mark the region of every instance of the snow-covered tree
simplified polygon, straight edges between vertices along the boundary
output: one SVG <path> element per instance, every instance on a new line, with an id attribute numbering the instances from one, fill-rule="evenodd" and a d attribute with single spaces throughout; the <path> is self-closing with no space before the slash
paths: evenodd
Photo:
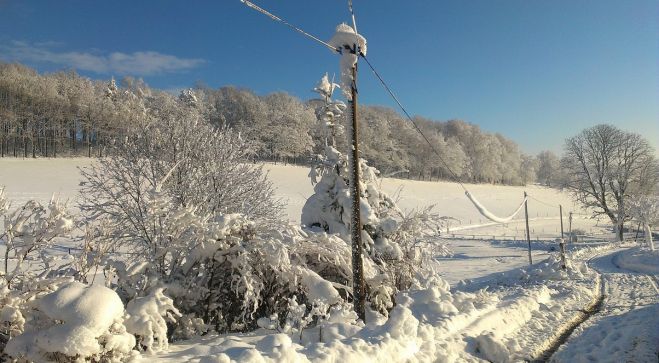
<path id="1" fill-rule="evenodd" d="M 384 313 L 391 305 L 391 298 L 397 289 L 409 286 L 420 264 L 420 259 L 423 251 L 420 245 L 413 246 L 417 241 L 409 235 L 412 230 L 419 236 L 427 229 L 419 221 L 426 217 L 425 221 L 430 224 L 441 223 L 441 219 L 429 213 L 423 215 L 405 216 L 390 197 L 379 188 L 379 170 L 369 166 L 365 160 L 360 159 L 361 178 L 360 182 L 361 202 L 362 239 L 364 244 L 365 264 L 375 270 L 375 274 L 365 275 L 372 305 Z M 333 146 L 328 144 L 311 169 L 309 175 L 314 186 L 314 194 L 308 198 L 302 210 L 301 224 L 312 233 L 316 232 L 334 234 L 342 238 L 347 245 L 350 239 L 352 198 L 349 183 L 350 175 L 347 164 L 347 158 Z M 328 97 L 323 105 L 319 106 L 318 118 L 321 123 L 326 122 L 324 110 L 334 102 Z M 333 116 L 339 118 L 341 109 L 337 109 Z"/>
<path id="2" fill-rule="evenodd" d="M 334 92 L 340 86 L 330 80 L 326 72 L 314 89 L 314 92 L 318 93 L 320 97 L 321 103 L 315 110 L 317 118 L 323 132 L 322 136 L 325 140 L 324 145 L 328 145 L 336 147 L 336 139 L 344 135 L 344 128 L 342 122 L 342 116 L 347 106 L 341 101 L 332 99 Z"/>
<path id="3" fill-rule="evenodd" d="M 537 156 L 538 163 L 537 178 L 539 182 L 545 185 L 549 186 L 553 186 L 556 184 L 557 180 L 558 171 L 560 167 L 558 158 L 553 152 L 549 151 L 541 151 Z"/>
<path id="4" fill-rule="evenodd" d="M 531 155 L 522 154 L 521 157 L 522 160 L 520 166 L 520 176 L 523 184 L 527 184 L 537 181 L 538 160 L 537 158 Z"/>
<path id="5" fill-rule="evenodd" d="M 289 157 L 296 157 L 310 151 L 312 146 L 312 141 L 310 133 L 310 127 L 314 120 L 313 110 L 302 103 L 296 98 L 282 92 L 267 95 L 263 100 L 265 105 L 267 125 L 261 132 L 263 141 L 267 150 L 271 156 L 276 158 Z"/>
<path id="6" fill-rule="evenodd" d="M 643 226 L 645 239 L 647 244 L 652 251 L 655 251 L 655 248 L 652 236 L 652 227 L 657 225 L 659 222 L 659 196 L 653 196 L 643 195 L 641 196 L 636 196 L 630 199 L 629 207 L 629 211 L 632 217 L 636 220 Z"/>

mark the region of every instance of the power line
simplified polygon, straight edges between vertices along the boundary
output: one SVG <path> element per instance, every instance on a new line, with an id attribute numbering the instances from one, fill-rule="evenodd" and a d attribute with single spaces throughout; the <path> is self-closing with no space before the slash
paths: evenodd
<path id="1" fill-rule="evenodd" d="M 416 130 L 423 138 L 430 147 L 433 152 L 437 155 L 440 161 L 454 178 L 457 183 L 467 192 L 466 188 L 457 175 L 451 168 L 434 146 L 421 130 L 387 84 L 374 67 L 362 52 L 358 54 L 365 60 L 369 67 L 389 94 L 394 100 L 410 122 L 413 124 Z M 337 48 L 288 22 L 264 9 L 260 7 L 248 0 L 239 0 L 245 5 L 265 15 L 274 20 L 282 23 L 309 38 L 336 52 L 341 53 L 341 49 Z M 352 5 L 352 0 L 348 1 L 349 10 L 351 14 L 355 33 L 357 32 L 356 27 L 355 17 Z"/>
<path id="2" fill-rule="evenodd" d="M 363 52 L 360 51 L 359 54 L 365 61 L 373 73 L 407 118 L 433 151 L 455 180 L 467 194 L 467 189 L 458 176 L 447 163 L 439 152 L 426 136 L 388 85 L 376 69 L 370 62 Z M 262 8 L 247 0 L 239 0 L 245 5 L 265 15 L 274 20 L 282 23 L 309 38 L 336 52 L 341 53 L 341 49 L 337 48 L 286 21 Z M 356 25 L 354 12 L 352 6 L 352 0 L 348 1 L 349 10 L 352 16 L 353 26 L 356 34 Z"/>
<path id="3" fill-rule="evenodd" d="M 528 197 L 538 202 L 547 206 L 548 206 L 556 208 L 560 208 L 560 205 L 553 204 L 546 202 L 543 201 L 536 198 L 531 195 L 528 195 Z"/>
<path id="4" fill-rule="evenodd" d="M 335 47 L 313 35 L 305 31 L 275 15 L 260 7 L 250 1 L 246 0 L 239 0 L 244 4 L 249 7 L 269 17 L 274 20 L 282 23 L 298 32 L 311 39 L 325 46 L 332 50 L 340 53 L 342 51 Z"/>
<path id="5" fill-rule="evenodd" d="M 364 54 L 360 52 L 360 55 L 365 61 L 374 74 L 378 79 L 385 89 L 397 104 L 407 118 L 412 124 L 416 130 L 423 138 L 430 147 L 433 152 L 437 155 L 440 161 L 446 168 L 455 179 L 455 180 L 467 193 L 467 190 L 463 183 L 460 180 L 458 176 L 450 167 L 438 151 L 421 130 L 417 124 L 413 119 L 387 84 L 384 80 L 379 73 Z"/>

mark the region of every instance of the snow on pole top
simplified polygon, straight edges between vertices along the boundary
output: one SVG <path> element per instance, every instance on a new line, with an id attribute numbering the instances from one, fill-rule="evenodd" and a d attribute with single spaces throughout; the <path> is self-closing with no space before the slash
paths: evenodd
<path id="1" fill-rule="evenodd" d="M 360 53 L 365 55 L 367 52 L 367 43 L 364 37 L 356 33 L 352 27 L 344 23 L 337 25 L 336 32 L 329 42 L 329 44 L 340 51 L 341 55 L 340 65 L 341 71 L 341 84 L 344 96 L 351 101 L 351 89 L 353 80 L 352 75 L 352 68 L 356 65 L 358 57 Z"/>
<path id="2" fill-rule="evenodd" d="M 365 55 L 367 52 L 367 48 L 366 39 L 362 35 L 355 33 L 354 29 L 349 25 L 345 23 L 340 23 L 336 28 L 334 36 L 330 39 L 329 44 L 338 49 L 345 50 L 344 46 L 347 45 L 351 48 L 356 44 L 359 48 L 358 50 Z"/>

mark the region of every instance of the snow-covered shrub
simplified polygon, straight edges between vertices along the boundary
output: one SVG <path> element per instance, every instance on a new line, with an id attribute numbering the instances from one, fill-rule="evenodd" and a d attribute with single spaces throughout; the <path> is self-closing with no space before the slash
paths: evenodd
<path id="1" fill-rule="evenodd" d="M 167 322 L 176 323 L 176 318 L 182 316 L 178 310 L 173 306 L 173 300 L 163 294 L 163 288 L 157 288 L 148 295 L 144 297 L 138 297 L 128 303 L 126 307 L 127 313 L 127 317 L 125 321 L 126 330 L 130 333 L 138 337 L 138 347 L 142 348 L 150 353 L 166 350 L 168 347 L 167 326 Z"/>
<path id="2" fill-rule="evenodd" d="M 135 337 L 127 332 L 123 324 L 124 306 L 118 295 L 110 289 L 98 285 L 88 286 L 78 282 L 71 282 L 62 286 L 57 290 L 33 301 L 33 317 L 26 324 L 24 332 L 10 340 L 4 351 L 17 361 L 54 361 L 65 362 L 96 361 L 118 362 L 134 355 Z"/>
<path id="3" fill-rule="evenodd" d="M 107 151 L 108 156 L 100 159 L 91 166 L 81 169 L 83 177 L 80 208 L 87 217 L 94 220 L 106 219 L 110 232 L 109 236 L 118 244 L 126 246 L 136 253 L 153 253 L 154 245 L 165 243 L 153 234 L 152 227 L 144 218 L 148 208 L 157 207 L 148 205 L 149 193 L 155 189 L 170 196 L 175 207 L 195 207 L 195 214 L 212 217 L 221 214 L 240 213 L 260 223 L 273 223 L 279 220 L 280 204 L 274 197 L 274 189 L 260 167 L 247 162 L 251 148 L 235 133 L 228 129 L 217 129 L 205 122 L 197 108 L 166 96 L 158 95 L 147 99 L 148 110 L 146 120 L 139 124 L 124 140 L 116 140 Z"/>
<path id="4" fill-rule="evenodd" d="M 85 232 L 82 237 L 77 238 L 79 249 L 76 254 L 70 256 L 71 261 L 64 267 L 69 267 L 70 275 L 74 276 L 76 280 L 85 283 L 93 284 L 96 278 L 97 272 L 102 271 L 110 255 L 114 249 L 114 245 L 111 238 L 108 237 L 109 232 L 104 223 L 88 223 L 81 229 Z"/>
<path id="5" fill-rule="evenodd" d="M 8 289 L 6 282 L 4 280 L 0 280 L 0 351 L 2 351 L 8 340 L 23 332 L 25 323 L 26 321 L 22 311 L 25 307 L 25 302 L 24 298 L 15 292 Z"/>
<path id="6" fill-rule="evenodd" d="M 48 270 L 50 257 L 42 253 L 47 248 L 52 246 L 55 238 L 65 235 L 74 227 L 73 217 L 68 213 L 66 204 L 54 197 L 46 207 L 37 201 L 31 200 L 11 212 L 9 212 L 10 204 L 4 193 L 4 188 L 0 188 L 0 217 L 3 217 L 3 227 L 0 231 L 0 240 L 5 243 L 3 276 L 9 285 L 14 284 L 19 284 L 24 280 L 29 280 L 37 276 L 40 272 L 44 275 L 50 271 L 29 270 L 23 263 L 29 259 L 41 259 Z M 10 271 L 10 257 L 16 261 Z"/>
<path id="7" fill-rule="evenodd" d="M 289 303 L 293 297 L 310 310 L 322 306 L 328 308 L 343 301 L 333 283 L 324 279 L 308 265 L 316 263 L 319 269 L 346 276 L 343 254 L 318 248 L 310 248 L 312 239 L 293 227 L 280 230 L 262 226 L 239 214 L 212 215 L 196 215 L 194 206 L 177 206 L 174 197 L 158 189 L 147 192 L 143 201 L 146 206 L 141 217 L 151 228 L 154 244 L 142 254 L 121 255 L 122 261 L 115 261 L 106 267 L 106 281 L 127 301 L 141 301 L 155 291 L 162 291 L 173 300 L 173 305 L 184 317 L 169 320 L 175 329 L 168 335 L 186 337 L 205 331 L 209 327 L 219 332 L 250 330 L 256 328 L 258 318 L 276 314 L 284 320 L 289 310 Z M 159 346 L 153 346 L 153 350 L 162 349 L 164 331 L 153 332 Z M 146 349 L 153 342 L 143 341 Z M 146 333 L 136 332 L 140 337 Z M 341 267 L 334 267 L 337 262 Z"/>
<path id="8" fill-rule="evenodd" d="M 20 284 L 13 284 L 11 290 L 6 280 L 0 280 L 0 351 L 3 351 L 6 343 L 15 336 L 22 334 L 25 328 L 26 322 L 37 321 L 42 314 L 34 307 L 37 301 L 42 297 L 57 290 L 62 285 L 71 282 L 74 278 L 67 276 L 62 277 L 48 278 L 37 277 L 30 279 L 23 279 Z"/>

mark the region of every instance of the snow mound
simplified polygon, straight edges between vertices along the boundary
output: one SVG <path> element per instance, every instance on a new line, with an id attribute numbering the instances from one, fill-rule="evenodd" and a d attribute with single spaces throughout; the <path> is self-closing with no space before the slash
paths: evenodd
<path id="1" fill-rule="evenodd" d="M 506 363 L 510 361 L 509 357 L 511 355 L 507 347 L 499 340 L 496 337 L 493 332 L 488 332 L 482 334 L 475 338 L 477 346 L 477 351 L 487 360 L 491 362 Z"/>
<path id="2" fill-rule="evenodd" d="M 538 281 L 540 280 L 556 280 L 577 279 L 581 279 L 588 275 L 589 271 L 587 264 L 583 261 L 578 260 L 566 255 L 565 260 L 565 268 L 563 270 L 561 258 L 559 253 L 555 253 L 550 255 L 548 259 L 540 263 L 528 267 L 519 271 L 521 281 L 522 280 Z"/>
<path id="3" fill-rule="evenodd" d="M 47 317 L 46 322 L 30 321 L 24 333 L 9 341 L 5 351 L 14 358 L 24 357 L 33 361 L 42 361 L 59 354 L 69 357 L 104 357 L 129 354 L 135 344 L 135 338 L 126 332 L 123 322 L 124 306 L 118 295 L 114 291 L 102 286 L 90 286 L 77 282 L 69 282 L 56 291 L 45 296 L 38 301 L 37 308 Z"/>

